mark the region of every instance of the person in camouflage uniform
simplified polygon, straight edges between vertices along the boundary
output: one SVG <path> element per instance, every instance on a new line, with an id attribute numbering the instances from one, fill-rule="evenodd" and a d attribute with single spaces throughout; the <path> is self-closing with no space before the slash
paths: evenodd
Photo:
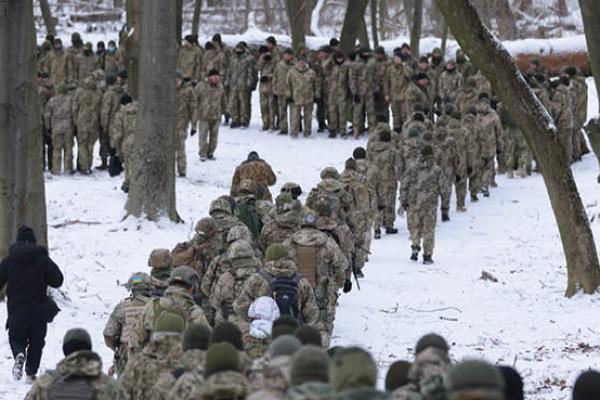
<path id="1" fill-rule="evenodd" d="M 331 369 L 331 380 L 336 399 L 343 400 L 363 399 L 378 400 L 386 400 L 390 398 L 388 394 L 380 391 L 376 389 L 377 379 L 377 366 L 371 355 L 366 351 L 357 347 L 349 347 L 338 350 L 333 357 Z"/>
<path id="2" fill-rule="evenodd" d="M 321 197 L 327 198 L 332 209 L 332 217 L 336 222 L 344 224 L 346 223 L 348 213 L 352 204 L 352 200 L 349 193 L 345 192 L 340 181 L 340 175 L 336 168 L 331 167 L 327 167 L 322 170 L 320 175 L 321 179 L 317 186 L 310 191 L 306 199 L 305 205 L 310 209 L 315 210 L 317 206 L 317 200 Z"/>
<path id="3" fill-rule="evenodd" d="M 129 337 L 129 347 L 134 350 L 145 348 L 147 345 L 152 333 L 157 330 L 158 323 L 164 314 L 174 314 L 182 320 L 184 324 L 194 322 L 208 325 L 208 322 L 201 307 L 196 304 L 193 297 L 193 294 L 200 284 L 197 273 L 191 268 L 186 266 L 182 266 L 173 269 L 170 276 L 169 285 L 161 298 L 153 298 L 145 307 L 140 318 L 138 318 L 134 324 L 134 328 Z"/>
<path id="4" fill-rule="evenodd" d="M 476 84 L 477 92 L 481 94 L 481 93 L 485 93 L 489 95 L 490 97 L 493 93 L 493 89 L 491 85 L 491 82 L 485 77 L 481 71 L 477 71 L 475 75 L 473 75 L 474 80 L 475 78 Z"/>
<path id="5" fill-rule="evenodd" d="M 63 345 L 64 359 L 58 363 L 55 370 L 51 370 L 36 379 L 26 396 L 25 400 L 45 400 L 73 398 L 73 395 L 83 396 L 92 394 L 96 400 L 115 400 L 118 396 L 118 389 L 117 382 L 102 372 L 102 361 L 99 355 L 92 351 L 92 343 L 88 332 L 83 329 L 76 328 L 68 331 L 64 336 Z"/>
<path id="6" fill-rule="evenodd" d="M 327 128 L 327 109 L 328 87 L 327 82 L 329 82 L 331 78 L 331 70 L 334 62 L 333 59 L 333 50 L 330 46 L 326 45 L 320 47 L 315 54 L 311 52 L 310 56 L 310 66 L 316 73 L 318 91 L 322 94 L 319 98 L 314 99 L 314 103 L 316 104 L 316 115 L 318 126 L 317 132 L 320 133 L 324 132 Z"/>
<path id="7" fill-rule="evenodd" d="M 94 144 L 97 139 L 100 125 L 100 108 L 102 99 L 102 95 L 97 89 L 96 85 L 91 78 L 86 78 L 82 87 L 77 89 L 73 98 L 72 109 L 73 107 L 73 118 L 77 132 L 77 137 L 78 151 L 77 158 L 78 170 L 84 174 L 90 174 L 93 157 L 93 148 Z"/>
<path id="8" fill-rule="evenodd" d="M 434 156 L 436 163 L 440 168 L 442 172 L 443 191 L 441 197 L 441 210 L 442 222 L 450 221 L 449 214 L 453 183 L 462 181 L 463 177 L 459 173 L 464 169 L 460 164 L 459 148 L 455 139 L 448 131 L 446 122 L 438 120 L 434 134 Z"/>
<path id="9" fill-rule="evenodd" d="M 158 316 L 152 335 L 148 343 L 140 353 L 132 357 L 119 381 L 119 399 L 127 400 L 146 399 L 153 399 L 154 385 L 161 374 L 181 367 L 182 347 L 181 341 L 186 321 L 182 316 L 174 312 L 165 311 Z"/>
<path id="10" fill-rule="evenodd" d="M 275 68 L 279 59 L 275 58 L 267 46 L 261 46 L 260 51 L 260 57 L 257 64 L 257 68 L 260 74 L 260 82 L 259 89 L 262 124 L 262 130 L 275 130 L 276 124 L 277 106 L 273 91 L 273 78 Z"/>
<path id="11" fill-rule="evenodd" d="M 129 163 L 133 152 L 133 148 L 135 141 L 137 121 L 137 104 L 129 95 L 123 94 L 120 101 L 121 105 L 113 120 L 109 130 L 111 147 L 115 149 L 115 153 L 124 164 L 125 178 L 121 188 L 124 192 L 128 193 L 130 172 L 131 167 Z"/>
<path id="12" fill-rule="evenodd" d="M 76 58 L 82 53 L 84 44 L 79 33 L 75 32 L 71 34 L 71 45 L 66 51 L 68 67 L 68 71 L 67 80 L 70 83 L 78 83 L 77 79 L 77 75 L 75 67 L 76 62 Z"/>
<path id="13" fill-rule="evenodd" d="M 198 83 L 195 89 L 198 102 L 199 138 L 199 145 L 201 161 L 210 160 L 214 160 L 214 153 L 217 147 L 220 121 L 222 115 L 227 109 L 226 95 L 223 87 L 220 82 L 220 75 L 218 70 L 213 69 L 208 72 L 208 76 L 206 80 Z"/>
<path id="14" fill-rule="evenodd" d="M 389 74 L 388 70 L 392 67 L 392 63 L 386 55 L 385 50 L 382 46 L 378 46 L 375 50 L 375 56 L 374 60 L 375 66 L 375 77 L 374 102 L 375 114 L 384 118 L 385 122 L 389 122 L 389 101 L 386 97 L 387 92 L 386 87 L 386 80 Z"/>
<path id="15" fill-rule="evenodd" d="M 397 169 L 398 159 L 398 152 L 391 141 L 391 132 L 388 124 L 380 123 L 377 128 L 377 132 L 371 136 L 367 146 L 367 157 L 370 162 L 372 167 L 372 171 L 377 171 L 373 185 L 375 188 L 377 209 L 378 211 L 375 220 L 375 235 L 380 237 L 380 232 L 382 225 L 385 229 L 387 234 L 396 234 L 398 231 L 394 226 L 396 215 L 395 208 L 399 177 Z"/>
<path id="16" fill-rule="evenodd" d="M 432 92 L 433 88 L 431 86 L 428 75 L 422 72 L 420 72 L 415 75 L 407 87 L 405 95 L 405 105 L 407 108 L 405 112 L 407 116 L 414 108 L 416 104 L 422 105 L 424 112 L 426 108 L 430 111 L 425 112 L 426 117 L 431 118 L 431 106 L 433 101 Z"/>
<path id="17" fill-rule="evenodd" d="M 281 244 L 273 244 L 267 249 L 265 259 L 265 266 L 249 277 L 244 284 L 242 291 L 238 294 L 233 304 L 233 308 L 238 318 L 250 322 L 248 311 L 252 303 L 258 298 L 262 296 L 269 296 L 271 293 L 271 287 L 270 280 L 280 277 L 291 279 L 297 278 L 298 290 L 297 301 L 298 299 L 298 310 L 303 324 L 315 324 L 319 316 L 319 309 L 315 300 L 313 289 L 309 281 L 305 278 L 298 274 L 296 262 L 291 258 L 290 249 L 287 245 Z"/>
<path id="18" fill-rule="evenodd" d="M 61 39 L 55 39 L 53 47 L 53 51 L 50 53 L 48 63 L 48 68 L 47 72 L 49 73 L 50 77 L 55 85 L 62 83 L 68 83 L 69 71 L 69 65 L 66 53 L 65 53 Z"/>
<path id="19" fill-rule="evenodd" d="M 206 357 L 205 370 L 204 376 L 205 380 L 200 388 L 198 397 L 183 396 L 186 399 L 195 399 L 200 398 L 204 400 L 237 399 L 245 399 L 249 393 L 250 389 L 250 384 L 248 380 L 240 370 L 240 354 L 231 344 L 224 342 L 213 344 L 209 347 Z"/>
<path id="20" fill-rule="evenodd" d="M 356 59 L 349 72 L 349 87 L 353 102 L 352 108 L 353 110 L 353 137 L 358 138 L 364 131 L 365 114 L 366 114 L 369 128 L 373 129 L 376 124 L 375 102 L 374 93 L 377 88 L 375 83 L 376 75 L 375 64 L 370 62 L 371 54 L 369 48 L 361 48 Z"/>
<path id="21" fill-rule="evenodd" d="M 191 133 L 194 134 L 196 130 L 197 120 L 197 105 L 196 96 L 192 84 L 185 78 L 178 76 L 176 83 L 176 156 L 177 171 L 180 177 L 185 177 L 187 168 L 186 153 L 186 148 L 185 144 L 187 137 L 187 128 L 191 123 Z"/>
<path id="22" fill-rule="evenodd" d="M 533 157 L 528 145 L 518 126 L 505 107 L 500 104 L 500 117 L 504 131 L 505 143 L 505 161 L 507 172 L 507 177 L 510 179 L 514 178 L 514 170 L 520 178 L 525 178 L 527 175 L 527 170 L 531 168 L 531 164 Z"/>
<path id="23" fill-rule="evenodd" d="M 105 79 L 106 85 L 106 90 L 103 94 L 100 109 L 100 134 L 99 138 L 100 144 L 100 154 L 102 165 L 97 169 L 104 170 L 108 167 L 108 157 L 110 153 L 111 147 L 110 139 L 111 135 L 110 130 L 112 123 L 120 107 L 120 100 L 123 93 L 122 87 L 117 84 L 116 76 L 112 75 L 108 75 Z"/>
<path id="24" fill-rule="evenodd" d="M 297 137 L 300 126 L 301 118 L 303 119 L 303 134 L 306 138 L 312 134 L 312 113 L 315 100 L 321 97 L 321 89 L 317 81 L 316 73 L 309 66 L 305 58 L 299 57 L 294 68 L 290 69 L 286 77 L 287 87 L 287 101 L 291 106 L 291 134 L 293 138 Z"/>
<path id="25" fill-rule="evenodd" d="M 79 83 L 83 82 L 86 78 L 90 77 L 95 70 L 100 69 L 100 64 L 92 49 L 92 43 L 88 42 L 83 46 L 83 50 L 74 57 L 73 63 L 74 69 L 73 74 L 74 78 L 73 81 Z"/>
<path id="26" fill-rule="evenodd" d="M 46 107 L 49 101 L 55 94 L 54 86 L 47 72 L 42 72 L 38 74 L 38 93 L 40 101 L 40 105 L 43 141 L 43 157 L 44 169 L 48 164 L 48 170 L 52 170 L 53 161 L 52 158 L 52 148 L 53 150 L 52 142 L 51 131 L 47 125 L 45 119 L 46 111 Z"/>
<path id="27" fill-rule="evenodd" d="M 52 155 L 52 174 L 60 174 L 63 163 L 63 152 L 64 154 L 64 169 L 66 173 L 73 174 L 73 137 L 74 131 L 72 97 L 68 94 L 66 85 L 63 83 L 57 85 L 57 94 L 50 99 L 45 108 L 44 118 L 47 129 L 51 132 L 53 148 Z"/>
<path id="28" fill-rule="evenodd" d="M 171 253 L 168 249 L 157 248 L 151 251 L 148 259 L 147 264 L 150 269 L 150 276 L 153 287 L 153 293 L 162 296 L 168 285 L 171 273 L 173 261 Z"/>
<path id="29" fill-rule="evenodd" d="M 471 76 L 465 80 L 465 84 L 461 91 L 457 95 L 455 103 L 455 109 L 463 115 L 466 114 L 469 106 L 478 102 L 479 93 L 477 90 L 477 80 Z"/>
<path id="30" fill-rule="evenodd" d="M 445 69 L 441 73 L 439 77 L 438 86 L 438 95 L 442 99 L 447 99 L 451 102 L 455 102 L 457 94 L 462 90 L 464 83 L 462 75 L 458 72 L 456 68 L 456 64 L 454 60 L 449 60 L 446 64 Z"/>
<path id="31" fill-rule="evenodd" d="M 41 49 L 38 56 L 38 73 L 44 73 L 49 74 L 50 65 L 49 67 L 52 51 L 52 44 L 49 40 L 45 40 L 41 45 Z"/>
<path id="32" fill-rule="evenodd" d="M 456 66 L 459 72 L 462 76 L 465 81 L 471 76 L 475 74 L 477 71 L 468 59 L 463 49 L 457 48 L 455 55 Z"/>
<path id="33" fill-rule="evenodd" d="M 243 180 L 249 180 L 255 183 L 257 187 L 257 200 L 263 200 L 272 201 L 272 196 L 268 187 L 273 186 L 276 182 L 277 178 L 271 167 L 267 162 L 260 158 L 257 152 L 253 151 L 248 154 L 247 159 L 238 166 L 235 171 L 232 179 L 231 190 L 231 196 L 238 196 L 238 187 Z"/>
<path id="34" fill-rule="evenodd" d="M 505 137 L 500 118 L 495 110 L 491 107 L 489 97 L 484 93 L 479 96 L 480 100 L 478 110 L 480 114 L 481 131 L 485 133 L 485 144 L 482 156 L 485 157 L 486 168 L 483 179 L 485 185 L 484 190 L 484 195 L 489 195 L 488 186 L 497 187 L 495 181 L 496 165 L 495 161 L 496 155 L 499 160 L 499 165 L 503 166 L 504 162 L 500 162 L 503 158 Z"/>
<path id="35" fill-rule="evenodd" d="M 462 124 L 469 132 L 469 140 L 470 144 L 468 157 L 469 161 L 468 169 L 469 181 L 469 190 L 471 197 L 471 202 L 478 202 L 478 194 L 481 190 L 483 186 L 483 174 L 485 170 L 485 164 L 482 156 L 485 143 L 485 132 L 480 131 L 482 126 L 477 110 L 477 106 L 473 104 L 467 107 L 467 112 L 462 117 Z"/>
<path id="36" fill-rule="evenodd" d="M 407 213 L 407 223 L 412 243 L 412 250 L 411 259 L 416 261 L 421 248 L 421 240 L 423 245 L 423 264 L 429 264 L 433 263 L 432 257 L 435 240 L 435 230 L 439 198 L 443 192 L 443 177 L 441 169 L 434 162 L 434 149 L 430 146 L 425 146 L 421 151 L 421 158 L 418 165 L 412 165 L 406 170 L 400 191 L 400 203 Z"/>
<path id="37" fill-rule="evenodd" d="M 470 154 L 470 149 L 472 148 L 471 139 L 472 137 L 468 129 L 463 126 L 461 122 L 461 115 L 450 106 L 446 106 L 447 115 L 450 115 L 447 124 L 448 135 L 454 138 L 456 144 L 458 159 L 458 166 L 456 172 L 457 178 L 455 183 L 456 201 L 456 206 L 457 212 L 466 212 L 465 203 L 466 197 L 469 165 L 471 165 Z M 461 179 L 457 180 L 459 176 Z"/>
<path id="38" fill-rule="evenodd" d="M 117 304 L 110 315 L 103 332 L 105 345 L 114 351 L 113 364 L 109 371 L 110 376 L 115 373 L 119 376 L 122 374 L 129 359 L 129 335 L 133 328 L 133 324 L 140 316 L 145 306 L 149 301 L 152 294 L 152 283 L 149 275 L 142 272 L 137 272 L 131 276 L 125 286 L 131 293 L 131 295 Z"/>
<path id="39" fill-rule="evenodd" d="M 339 289 L 345 284 L 348 267 L 348 262 L 341 249 L 333 239 L 316 228 L 318 218 L 314 212 L 308 212 L 305 216 L 302 228 L 283 244 L 290 247 L 291 257 L 298 266 L 299 271 L 313 286 L 316 301 L 319 308 L 319 319 L 316 325 L 320 332 L 325 346 L 329 344 L 331 334 L 333 327 L 333 317 Z"/>
<path id="40" fill-rule="evenodd" d="M 289 97 L 288 90 L 287 75 L 294 66 L 294 59 L 292 49 L 286 49 L 283 54 L 281 61 L 278 61 L 274 69 L 272 86 L 277 108 L 277 120 L 279 124 L 280 134 L 288 134 L 288 101 Z"/>
<path id="41" fill-rule="evenodd" d="M 406 102 L 406 90 L 410 81 L 408 68 L 406 64 L 403 60 L 400 54 L 395 54 L 392 63 L 387 70 L 387 75 L 384 82 L 386 100 L 390 103 L 393 119 L 393 129 L 395 130 L 401 128 L 408 116 Z"/>
<path id="42" fill-rule="evenodd" d="M 124 67 L 120 59 L 116 44 L 112 39 L 108 43 L 108 47 L 105 54 L 104 59 L 104 70 L 107 75 L 115 75 Z"/>
<path id="43" fill-rule="evenodd" d="M 199 81 L 204 74 L 202 65 L 203 55 L 202 49 L 198 46 L 196 44 L 195 38 L 191 35 L 186 35 L 181 46 L 178 48 L 177 63 L 177 68 L 185 78 L 189 78 L 194 81 Z"/>
<path id="44" fill-rule="evenodd" d="M 231 60 L 228 70 L 227 82 L 229 83 L 229 113 L 232 119 L 231 128 L 242 127 L 248 127 L 250 119 L 250 111 L 248 99 L 252 91 L 256 90 L 257 80 L 257 75 L 253 57 L 249 57 L 245 50 L 245 46 L 240 43 L 234 49 L 234 55 Z"/>
<path id="45" fill-rule="evenodd" d="M 505 399 L 504 391 L 505 387 L 505 381 L 499 369 L 485 361 L 473 360 L 465 360 L 451 367 L 448 372 L 445 384 L 448 400 L 455 400 L 477 399 L 486 400 L 500 400 Z"/>
<path id="46" fill-rule="evenodd" d="M 331 385 L 329 383 L 329 368 L 330 360 L 327 352 L 323 349 L 313 345 L 305 345 L 299 351 L 295 353 L 291 360 L 290 371 L 290 386 L 286 393 L 285 400 L 323 400 L 330 399 L 333 394 Z"/>
<path id="47" fill-rule="evenodd" d="M 225 195 L 219 197 L 210 204 L 209 215 L 214 218 L 217 225 L 217 229 L 222 241 L 226 243 L 227 236 L 231 228 L 237 225 L 243 225 L 243 223 L 234 216 L 235 200 L 230 196 Z"/>
<path id="48" fill-rule="evenodd" d="M 569 87 L 570 82 L 568 77 L 564 76 L 554 80 L 550 84 L 551 90 L 550 111 L 556 123 L 559 134 L 559 139 L 564 151 L 564 161 L 570 166 L 573 162 L 573 133 L 575 117 L 573 111 L 572 96 Z"/>
<path id="49" fill-rule="evenodd" d="M 275 207 L 271 212 L 270 221 L 265 224 L 261 231 L 261 240 L 260 238 L 261 248 L 264 250 L 274 243 L 282 243 L 293 235 L 299 229 L 303 219 L 304 210 L 302 205 L 299 200 L 294 200 L 289 193 L 282 193 L 275 199 Z"/>
<path id="50" fill-rule="evenodd" d="M 226 71 L 227 61 L 224 53 L 216 46 L 211 41 L 205 42 L 204 53 L 202 59 L 202 64 L 203 70 L 201 71 L 203 75 L 207 74 L 210 70 L 214 69 L 218 71 Z"/>
<path id="51" fill-rule="evenodd" d="M 572 87 L 575 94 L 576 102 L 574 106 L 575 117 L 574 126 L 574 159 L 580 160 L 583 155 L 589 153 L 589 149 L 586 142 L 582 129 L 587 119 L 588 89 L 585 77 L 575 66 L 570 66 L 565 69 L 565 74 L 570 78 L 570 86 Z"/>
<path id="52" fill-rule="evenodd" d="M 339 134 L 346 136 L 346 127 L 348 110 L 349 90 L 348 92 L 349 70 L 345 55 L 341 52 L 335 52 L 333 56 L 333 60 L 329 78 L 325 83 L 327 90 L 328 118 L 329 126 L 329 137 L 334 138 Z"/>

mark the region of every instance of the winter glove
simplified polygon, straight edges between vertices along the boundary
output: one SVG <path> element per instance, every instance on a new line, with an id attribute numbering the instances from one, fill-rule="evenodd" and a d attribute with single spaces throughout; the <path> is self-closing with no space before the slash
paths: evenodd
<path id="1" fill-rule="evenodd" d="M 196 133 L 197 132 L 195 128 L 194 130 L 193 127 L 190 131 L 190 136 L 191 136 L 193 137 Z"/>
<path id="2" fill-rule="evenodd" d="M 360 103 L 361 101 L 361 99 L 359 95 L 357 94 L 356 93 L 353 97 L 354 104 L 355 103 Z"/>
<path id="3" fill-rule="evenodd" d="M 351 280 L 347 279 L 348 280 L 345 280 L 343 287 L 343 293 L 349 293 L 352 289 L 352 284 Z"/>
<path id="4" fill-rule="evenodd" d="M 292 98 L 290 97 L 286 98 L 287 105 L 288 104 L 293 104 L 294 102 Z"/>
<path id="5" fill-rule="evenodd" d="M 471 175 L 473 171 L 472 169 L 473 168 L 469 166 L 467 169 L 467 172 L 469 176 Z"/>
<path id="6" fill-rule="evenodd" d="M 456 175 L 455 178 L 456 183 L 460 183 L 462 179 L 460 175 Z"/>

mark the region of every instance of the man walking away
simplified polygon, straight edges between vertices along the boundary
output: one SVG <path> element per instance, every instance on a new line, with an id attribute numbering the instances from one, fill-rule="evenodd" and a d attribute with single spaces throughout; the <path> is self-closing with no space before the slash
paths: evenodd
<path id="1" fill-rule="evenodd" d="M 18 231 L 16 243 L 11 246 L 8 256 L 0 263 L 0 289 L 6 285 L 8 316 L 7 326 L 9 331 L 9 340 L 15 361 L 13 369 L 13 378 L 18 381 L 22 378 L 24 363 L 28 381 L 34 381 L 39 367 L 47 331 L 47 323 L 51 322 L 59 310 L 55 303 L 47 296 L 47 287 L 59 288 L 63 282 L 63 276 L 57 265 L 51 260 L 45 247 L 38 246 L 34 232 L 30 227 L 22 226 Z"/>

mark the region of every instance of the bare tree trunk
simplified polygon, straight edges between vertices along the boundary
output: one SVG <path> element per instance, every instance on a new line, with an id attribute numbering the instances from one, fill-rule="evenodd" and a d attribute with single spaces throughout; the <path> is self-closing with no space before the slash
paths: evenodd
<path id="1" fill-rule="evenodd" d="M 444 18 L 443 22 L 442 31 L 441 48 L 442 54 L 445 58 L 446 46 L 447 48 L 447 42 L 449 31 L 447 22 L 446 22 Z"/>
<path id="2" fill-rule="evenodd" d="M 586 293 L 593 293 L 600 284 L 600 267 L 593 237 L 585 209 L 580 198 L 572 172 L 564 160 L 564 151 L 558 139 L 558 133 L 554 123 L 538 99 L 529 88 L 510 55 L 483 24 L 470 0 L 436 0 L 454 36 L 476 66 L 490 81 L 499 98 L 516 121 L 539 162 L 559 230 L 567 263 L 568 282 L 566 296 L 573 296 L 580 288 Z"/>
<path id="3" fill-rule="evenodd" d="M 385 27 L 386 21 L 388 17 L 388 5 L 387 0 L 380 0 L 379 11 L 379 35 L 381 40 L 386 40 L 386 31 Z"/>
<path id="4" fill-rule="evenodd" d="M 557 15 L 563 17 L 568 16 L 569 12 L 568 10 L 568 6 L 566 0 L 557 0 L 555 8 L 556 8 Z"/>
<path id="5" fill-rule="evenodd" d="M 292 46 L 295 54 L 297 54 L 300 46 L 305 44 L 305 24 L 304 26 L 305 19 L 304 15 L 305 9 L 303 0 L 286 0 L 286 7 L 289 20 L 292 39 Z"/>
<path id="6" fill-rule="evenodd" d="M 303 3 L 302 7 L 304 7 L 304 25 L 305 33 L 309 35 L 313 35 L 312 28 L 311 29 L 313 11 L 317 4 L 317 0 L 304 0 Z"/>
<path id="7" fill-rule="evenodd" d="M 580 7 L 585 30 L 586 39 L 591 71 L 595 81 L 598 96 L 600 99 L 600 22 L 600 8 L 598 5 L 597 0 L 579 0 Z M 600 108 L 598 112 L 600 115 Z"/>
<path id="8" fill-rule="evenodd" d="M 176 211 L 175 190 L 175 116 L 176 44 L 174 39 L 176 30 L 176 2 L 160 0 L 145 0 L 140 15 L 140 80 L 146 83 L 139 86 L 139 95 L 136 136 L 131 168 L 131 182 L 126 206 L 127 214 L 139 217 L 143 215 L 154 222 L 165 216 L 175 222 L 181 221 Z"/>
<path id="9" fill-rule="evenodd" d="M 361 47 L 370 48 L 367 26 L 364 16 L 360 23 L 359 29 L 358 36 L 359 43 Z"/>
<path id="10" fill-rule="evenodd" d="M 269 0 L 263 0 L 262 3 L 264 10 L 264 26 L 267 27 L 273 27 L 274 21 L 273 10 L 273 6 L 275 6 L 271 4 Z"/>
<path id="11" fill-rule="evenodd" d="M 344 53 L 348 54 L 354 50 L 355 43 L 362 25 L 364 25 L 364 17 L 368 3 L 368 0 L 355 0 L 353 1 L 348 1 L 340 39 L 341 47 Z"/>
<path id="12" fill-rule="evenodd" d="M 506 39 L 510 40 L 515 39 L 517 35 L 517 31 L 516 20 L 508 0 L 499 0 L 497 3 L 497 18 L 499 31 L 499 35 L 502 39 Z"/>
<path id="13" fill-rule="evenodd" d="M 139 0 L 126 0 L 126 13 L 128 33 L 129 33 L 125 44 L 126 48 L 126 66 L 128 79 L 127 80 L 127 85 L 129 93 L 134 99 L 138 98 L 139 66 L 140 34 L 139 23 L 140 15 Z"/>
<path id="14" fill-rule="evenodd" d="M 178 46 L 181 45 L 183 36 L 183 0 L 175 0 L 176 10 L 176 30 L 175 34 L 176 42 Z"/>
<path id="15" fill-rule="evenodd" d="M 0 71 L 3 81 L 0 88 L 0 259 L 5 256 L 10 245 L 15 239 L 18 228 L 24 224 L 31 226 L 37 235 L 39 244 L 47 245 L 47 232 L 46 209 L 42 157 L 42 138 L 37 78 L 36 39 L 32 0 L 0 0 Z"/>
<path id="16" fill-rule="evenodd" d="M 371 22 L 372 37 L 373 41 L 373 46 L 376 48 L 379 44 L 378 33 L 377 14 L 377 4 L 378 0 L 370 0 Z"/>
<path id="17" fill-rule="evenodd" d="M 414 0 L 413 13 L 411 29 L 410 42 L 411 52 L 414 58 L 418 58 L 420 54 L 419 47 L 420 38 L 421 34 L 422 23 L 423 9 L 423 0 Z"/>
<path id="18" fill-rule="evenodd" d="M 50 6 L 47 0 L 39 0 L 40 7 L 47 34 L 52 35 L 56 35 L 55 19 L 52 15 Z"/>
<path id="19" fill-rule="evenodd" d="M 200 19 L 202 3 L 202 0 L 195 0 L 194 13 L 193 12 L 192 27 L 192 34 L 198 35 L 199 31 Z"/>

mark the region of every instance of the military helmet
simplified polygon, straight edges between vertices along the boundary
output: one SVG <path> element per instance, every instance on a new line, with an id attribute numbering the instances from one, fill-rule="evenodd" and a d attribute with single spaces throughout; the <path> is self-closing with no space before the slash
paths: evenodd
<path id="1" fill-rule="evenodd" d="M 279 243 L 272 243 L 267 249 L 265 255 L 265 259 L 267 262 L 271 261 L 275 261 L 281 259 L 289 257 L 289 246 Z"/>
<path id="2" fill-rule="evenodd" d="M 280 356 L 292 356 L 304 345 L 295 336 L 291 335 L 283 335 L 272 341 L 269 347 L 269 351 L 268 351 L 270 359 Z"/>
<path id="3" fill-rule="evenodd" d="M 85 50 L 91 51 L 93 48 L 93 44 L 90 42 L 86 42 L 83 47 L 84 47 Z"/>
<path id="4" fill-rule="evenodd" d="M 244 240 L 248 242 L 252 242 L 252 234 L 248 227 L 244 224 L 240 224 L 232 227 L 229 231 L 226 238 L 227 243 L 232 243 L 239 240 Z"/>
<path id="5" fill-rule="evenodd" d="M 142 272 L 137 272 L 132 274 L 129 279 L 125 285 L 126 288 L 131 291 L 136 290 L 152 290 L 153 286 L 150 276 L 146 273 Z"/>
<path id="6" fill-rule="evenodd" d="M 240 367 L 239 356 L 238 350 L 232 345 L 226 342 L 219 342 L 221 343 L 216 343 L 210 346 L 206 354 L 204 376 L 207 378 L 215 373 L 226 371 L 239 371 Z M 240 398 L 245 398 L 245 393 L 243 393 Z"/>
<path id="7" fill-rule="evenodd" d="M 247 241 L 243 240 L 239 240 L 231 244 L 228 250 L 228 255 L 231 259 L 250 258 L 255 256 L 255 251 L 251 244 Z"/>
<path id="8" fill-rule="evenodd" d="M 425 157 L 430 157 L 434 154 L 432 146 L 424 146 L 421 151 L 422 156 Z"/>
<path id="9" fill-rule="evenodd" d="M 447 354 L 449 350 L 449 346 L 445 339 L 441 336 L 435 333 L 431 333 L 423 336 L 419 339 L 416 345 L 415 352 L 417 354 L 421 353 L 421 352 L 430 347 L 436 348 L 442 351 Z"/>
<path id="10" fill-rule="evenodd" d="M 340 175 L 336 168 L 332 167 L 327 167 L 322 170 L 320 175 L 321 179 L 328 179 L 328 178 L 332 179 L 339 180 L 340 176 Z"/>
<path id="11" fill-rule="evenodd" d="M 208 238 L 214 236 L 217 231 L 217 227 L 214 220 L 210 217 L 206 217 L 199 220 L 195 226 L 195 230 L 196 234 L 201 235 Z"/>
<path id="12" fill-rule="evenodd" d="M 233 210 L 235 206 L 235 201 L 229 196 L 224 195 L 216 199 L 212 202 L 209 211 L 210 216 L 215 212 L 224 212 L 231 215 L 233 214 Z"/>
<path id="13" fill-rule="evenodd" d="M 275 202 L 276 212 L 281 213 L 289 210 L 294 201 L 290 193 L 284 192 L 282 192 L 276 197 Z"/>
<path id="14" fill-rule="evenodd" d="M 290 381 L 293 386 L 298 386 L 307 382 L 318 382 L 329 383 L 329 368 L 330 360 L 326 351 L 320 347 L 313 345 L 304 345 L 292 358 L 290 368 Z"/>
<path id="15" fill-rule="evenodd" d="M 300 196 L 302 195 L 302 190 L 299 184 L 292 182 L 287 182 L 281 187 L 281 191 L 282 193 L 286 192 L 291 194 L 292 198 L 296 199 Z"/>
<path id="16" fill-rule="evenodd" d="M 504 378 L 497 368 L 487 362 L 478 360 L 467 360 L 450 367 L 446 381 L 446 386 L 450 399 L 456 392 L 467 391 L 480 391 L 489 395 L 494 394 L 502 395 L 505 385 Z M 482 396 L 482 398 L 487 398 L 492 396 Z"/>
<path id="17" fill-rule="evenodd" d="M 163 269 L 167 269 L 171 267 L 172 260 L 171 253 L 168 249 L 154 249 L 151 253 L 148 260 L 148 266 L 152 268 Z"/>
<path id="18" fill-rule="evenodd" d="M 174 268 L 171 272 L 169 280 L 169 284 L 183 284 L 192 287 L 197 287 L 200 282 L 200 278 L 197 272 L 193 268 L 186 266 L 179 266 L 181 267 Z"/>

